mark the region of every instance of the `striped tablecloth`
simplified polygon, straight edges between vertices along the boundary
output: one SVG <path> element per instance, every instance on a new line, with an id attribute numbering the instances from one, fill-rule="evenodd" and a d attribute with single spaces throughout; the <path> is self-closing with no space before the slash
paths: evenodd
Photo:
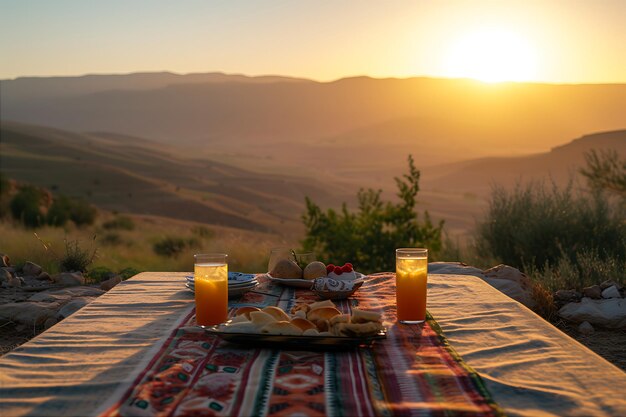
<path id="1" fill-rule="evenodd" d="M 135 379 L 119 389 L 101 416 L 174 415 L 222 415 L 226 416 L 279 415 L 309 416 L 416 415 L 496 415 L 500 413 L 478 375 L 468 367 L 449 345 L 437 323 L 431 317 L 422 325 L 397 325 L 395 318 L 395 282 L 393 274 L 380 274 L 370 277 L 354 298 L 336 303 L 342 311 L 348 313 L 355 307 L 381 312 L 388 331 L 387 339 L 376 343 L 372 348 L 362 348 L 339 352 L 319 352 L 266 349 L 231 344 L 206 334 L 196 326 L 193 309 L 182 319 L 165 342 L 155 350 Z M 230 306 L 231 310 L 243 305 L 265 306 L 276 305 L 288 310 L 299 300 L 313 301 L 316 297 L 309 291 L 275 285 L 260 275 L 261 284 L 258 293 L 249 293 Z"/>
<path id="2" fill-rule="evenodd" d="M 193 309 L 193 294 L 184 287 L 186 272 L 145 272 L 123 282 L 76 313 L 11 352 L 0 357 L 0 416 L 96 416 L 110 411 L 122 399 L 125 408 L 133 394 L 126 397 L 129 388 L 140 382 L 145 370 L 154 368 L 152 361 L 160 358 L 159 351 L 192 328 L 184 325 Z M 626 415 L 624 392 L 626 374 L 540 318 L 531 311 L 476 277 L 457 274 L 429 274 L 428 308 L 452 345 L 467 364 L 477 371 L 494 399 L 508 416 L 532 417 L 541 416 L 595 416 L 620 417 Z M 374 399 L 374 407 L 382 413 L 411 405 L 418 413 L 421 399 L 404 393 L 408 386 L 403 383 L 398 389 L 406 403 L 381 404 Z M 401 366 L 407 368 L 407 357 L 392 356 L 386 363 L 379 362 L 376 367 L 379 376 L 364 381 L 376 381 Z M 316 371 L 329 372 L 328 364 L 346 366 L 345 354 L 329 354 L 317 362 Z M 273 288 L 274 304 L 286 305 L 295 295 L 292 288 Z M 291 357 L 278 358 L 285 366 L 274 365 L 273 370 L 279 374 L 300 363 L 299 353 L 290 351 Z M 324 405 L 333 413 L 356 395 L 343 393 L 335 404 L 325 401 Z M 365 291 L 358 291 L 355 299 L 360 303 L 373 302 L 375 307 L 385 305 L 379 294 L 369 301 L 363 299 Z M 393 342 L 398 329 L 393 320 L 389 320 L 390 337 L 386 343 Z M 280 405 L 280 392 L 273 387 L 268 400 Z M 406 371 L 404 379 L 410 379 L 421 364 L 414 362 L 417 367 Z M 248 384 L 244 397 L 249 400 L 248 392 L 260 389 Z M 136 407 L 134 415 L 147 415 L 151 413 Z M 251 304 L 262 303 L 264 298 L 247 298 Z M 335 379 L 333 386 L 347 386 L 343 379 Z M 336 396 L 335 391 L 329 388 L 323 395 Z M 225 362 L 222 374 L 228 374 L 229 364 Z M 378 289 L 389 294 L 393 287 Z M 394 389 L 383 392 L 390 397 Z M 393 310 L 387 310 L 388 317 L 393 316 Z M 475 411 L 483 406 L 472 405 Z M 454 373 L 444 366 L 448 375 Z M 422 329 L 421 340 L 427 334 Z"/>

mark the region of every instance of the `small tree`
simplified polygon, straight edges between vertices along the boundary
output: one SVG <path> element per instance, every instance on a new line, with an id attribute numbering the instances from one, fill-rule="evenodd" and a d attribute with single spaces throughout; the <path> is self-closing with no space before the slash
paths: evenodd
<path id="1" fill-rule="evenodd" d="M 626 200 L 626 159 L 620 160 L 618 153 L 614 150 L 599 151 L 592 150 L 584 155 L 588 166 L 580 171 L 587 179 L 591 188 L 605 190 L 619 195 Z"/>
<path id="2" fill-rule="evenodd" d="M 94 223 L 97 214 L 97 210 L 84 200 L 80 199 L 74 199 L 64 196 L 59 196 L 54 199 L 46 217 L 48 224 L 55 226 L 62 226 L 66 224 L 68 220 L 72 220 L 77 226 L 89 225 Z"/>
<path id="3" fill-rule="evenodd" d="M 419 221 L 416 209 L 416 197 L 419 191 L 420 171 L 415 168 L 413 157 L 409 156 L 409 173 L 395 179 L 398 190 L 399 203 L 385 202 L 381 199 L 382 190 L 362 189 L 357 193 L 358 205 L 358 212 L 350 212 L 345 202 L 339 212 L 332 209 L 325 212 L 310 199 L 306 197 L 306 211 L 302 218 L 306 229 L 306 236 L 303 242 L 304 248 L 315 252 L 331 263 L 353 262 L 362 272 L 389 271 L 394 269 L 395 259 L 394 250 L 400 247 L 426 247 L 435 252 L 441 249 L 442 242 L 441 238 L 444 222 L 440 221 L 435 227 L 427 211 L 424 212 L 423 221 Z"/>
<path id="4" fill-rule="evenodd" d="M 23 186 L 14 196 L 10 203 L 10 209 L 13 216 L 16 220 L 20 220 L 26 227 L 36 227 L 41 225 L 45 219 L 45 215 L 42 208 L 46 203 L 46 193 L 41 189 L 31 186 Z"/>

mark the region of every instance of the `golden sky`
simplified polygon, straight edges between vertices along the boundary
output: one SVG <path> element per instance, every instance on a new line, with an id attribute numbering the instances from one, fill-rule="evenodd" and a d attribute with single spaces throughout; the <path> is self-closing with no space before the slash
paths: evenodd
<path id="1" fill-rule="evenodd" d="M 0 79 L 31 75 L 79 75 L 87 73 L 123 73 L 143 71 L 171 71 L 181 73 L 221 71 L 230 73 L 291 75 L 327 81 L 347 76 L 366 75 L 377 77 L 469 77 L 489 81 L 529 81 L 567 83 L 626 83 L 626 0 L 494 1 L 264 1 L 74 0 L 39 1 L 21 0 L 0 0 Z"/>

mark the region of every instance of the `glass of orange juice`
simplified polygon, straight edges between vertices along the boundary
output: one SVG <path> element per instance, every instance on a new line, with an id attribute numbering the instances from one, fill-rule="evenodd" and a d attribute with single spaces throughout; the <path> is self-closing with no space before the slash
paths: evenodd
<path id="1" fill-rule="evenodd" d="M 219 324 L 225 322 L 228 316 L 228 277 L 227 254 L 196 254 L 194 257 L 194 276 L 196 311 L 196 321 L 198 325 L 207 326 Z"/>
<path id="2" fill-rule="evenodd" d="M 426 317 L 427 282 L 428 250 L 423 248 L 401 248 L 396 250 L 396 289 L 397 311 L 397 318 L 401 323 L 410 324 L 423 323 Z"/>

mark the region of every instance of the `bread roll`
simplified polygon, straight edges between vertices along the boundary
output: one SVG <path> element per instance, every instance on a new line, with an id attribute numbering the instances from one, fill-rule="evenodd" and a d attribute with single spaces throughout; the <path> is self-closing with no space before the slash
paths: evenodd
<path id="1" fill-rule="evenodd" d="M 270 315 L 276 319 L 278 321 L 289 321 L 290 317 L 281 309 L 277 307 L 273 306 L 269 306 L 264 308 L 263 307 L 262 311 Z"/>
<path id="2" fill-rule="evenodd" d="M 295 325 L 287 321 L 279 321 L 277 322 L 273 322 L 266 325 L 261 329 L 261 333 L 276 335 L 300 335 L 303 333 L 301 329 Z"/>
<path id="3" fill-rule="evenodd" d="M 298 317 L 295 318 L 291 320 L 292 325 L 293 324 L 300 328 L 302 331 L 306 331 L 308 329 L 317 329 L 316 325 L 310 321 L 306 319 Z"/>
<path id="4" fill-rule="evenodd" d="M 313 304 L 308 305 L 308 312 L 312 311 L 312 310 L 325 307 L 335 307 L 335 304 L 330 300 L 324 300 L 324 301 L 312 303 Z"/>
<path id="5" fill-rule="evenodd" d="M 251 306 L 244 306 L 246 307 L 241 307 L 236 310 L 235 314 L 236 316 L 245 315 L 245 316 L 249 321 L 250 319 L 250 313 L 254 311 L 261 311 L 259 308 Z"/>
<path id="6" fill-rule="evenodd" d="M 269 323 L 275 322 L 276 320 L 274 317 L 262 311 L 257 311 L 255 312 L 251 312 L 250 315 L 252 324 L 253 323 L 257 326 L 259 330 L 264 326 Z"/>
<path id="7" fill-rule="evenodd" d="M 316 322 L 315 323 L 317 328 L 319 332 L 324 332 L 329 331 L 330 327 L 328 320 L 320 320 Z"/>
<path id="8" fill-rule="evenodd" d="M 318 336 L 320 335 L 319 331 L 315 328 L 311 328 L 311 329 L 304 330 L 303 335 L 306 336 Z"/>
<path id="9" fill-rule="evenodd" d="M 340 323 L 333 327 L 333 332 L 340 336 L 357 337 L 369 336 L 377 334 L 382 328 L 382 324 L 375 322 L 368 322 L 366 323 Z"/>
<path id="10" fill-rule="evenodd" d="M 292 307 L 291 312 L 292 314 L 296 314 L 302 311 L 306 314 L 309 311 L 310 307 L 308 304 L 304 303 L 299 303 Z"/>
<path id="11" fill-rule="evenodd" d="M 350 315 L 346 314 L 340 314 L 342 315 L 337 315 L 333 317 L 329 320 L 329 324 L 331 327 L 339 323 L 349 323 L 350 321 Z"/>
<path id="12" fill-rule="evenodd" d="M 341 315 L 341 312 L 337 308 L 333 307 L 321 307 L 310 311 L 307 316 L 307 318 L 314 323 L 321 320 L 329 320 L 333 317 L 337 315 Z"/>
<path id="13" fill-rule="evenodd" d="M 353 323 L 379 322 L 380 322 L 381 318 L 380 313 L 370 311 L 366 311 L 357 309 L 353 309 L 351 321 Z"/>
<path id="14" fill-rule="evenodd" d="M 245 316 L 247 315 L 242 314 L 242 315 L 235 316 L 232 320 L 231 318 L 230 324 L 240 323 L 245 322 L 249 322 L 249 319 Z"/>

